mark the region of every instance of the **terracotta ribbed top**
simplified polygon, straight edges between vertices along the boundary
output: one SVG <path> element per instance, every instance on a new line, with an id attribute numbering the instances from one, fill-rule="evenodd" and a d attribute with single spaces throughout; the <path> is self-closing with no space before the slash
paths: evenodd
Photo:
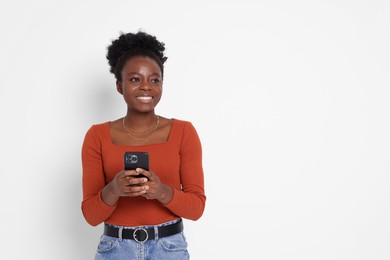
<path id="1" fill-rule="evenodd" d="M 154 225 L 166 222 L 180 217 L 195 220 L 201 217 L 204 210 L 206 198 L 204 191 L 204 181 L 202 163 L 202 148 L 197 132 L 190 122 L 174 119 L 173 120 L 167 142 L 136 146 L 130 146 L 118 144 L 113 144 L 110 132 L 109 122 L 93 125 L 86 133 L 82 149 L 83 181 L 82 179 L 83 192 L 82 211 L 87 222 L 94 226 L 104 222 L 110 224 L 124 226 L 131 226 Z M 121 197 L 115 206 L 108 206 L 101 200 L 101 192 L 104 186 L 113 179 L 115 175 L 124 168 L 123 156 L 126 151 L 148 152 L 150 159 L 150 170 L 158 176 L 162 182 L 172 187 L 174 191 L 172 200 L 164 206 L 156 200 L 149 200 L 143 197 Z"/>

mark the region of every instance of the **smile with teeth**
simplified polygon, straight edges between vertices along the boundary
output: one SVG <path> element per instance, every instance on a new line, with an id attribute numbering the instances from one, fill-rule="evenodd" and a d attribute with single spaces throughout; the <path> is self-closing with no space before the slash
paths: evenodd
<path id="1" fill-rule="evenodd" d="M 142 102 L 148 102 L 152 101 L 153 97 L 151 96 L 139 96 L 137 97 L 136 98 L 136 99 L 141 101 Z"/>

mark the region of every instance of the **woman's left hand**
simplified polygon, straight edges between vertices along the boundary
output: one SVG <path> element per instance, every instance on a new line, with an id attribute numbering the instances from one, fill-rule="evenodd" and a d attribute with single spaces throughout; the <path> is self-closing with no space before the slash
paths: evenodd
<path id="1" fill-rule="evenodd" d="M 144 197 L 148 199 L 155 199 L 159 200 L 162 204 L 166 204 L 172 199 L 173 195 L 173 191 L 171 187 L 162 183 L 157 175 L 150 171 L 147 171 L 143 169 L 137 167 L 136 171 L 137 173 L 142 174 L 148 178 L 148 181 L 142 186 L 147 186 L 146 189 L 146 193 L 142 195 Z"/>

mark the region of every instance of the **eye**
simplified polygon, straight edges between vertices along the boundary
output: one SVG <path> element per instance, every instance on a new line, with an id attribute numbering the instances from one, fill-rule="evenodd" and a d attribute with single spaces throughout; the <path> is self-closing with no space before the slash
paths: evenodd
<path id="1" fill-rule="evenodd" d="M 158 84 L 162 81 L 158 78 L 152 78 L 151 81 L 151 83 L 156 84 Z"/>
<path id="2" fill-rule="evenodd" d="M 140 82 L 140 78 L 136 77 L 132 77 L 128 79 L 130 80 L 128 81 L 133 82 Z"/>

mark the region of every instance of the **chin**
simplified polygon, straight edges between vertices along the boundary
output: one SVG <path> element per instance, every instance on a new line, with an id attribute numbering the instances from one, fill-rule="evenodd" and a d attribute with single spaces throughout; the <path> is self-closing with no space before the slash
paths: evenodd
<path id="1" fill-rule="evenodd" d="M 154 112 L 154 107 L 147 108 L 143 107 L 145 108 L 136 108 L 135 110 L 141 113 L 147 113 Z"/>

